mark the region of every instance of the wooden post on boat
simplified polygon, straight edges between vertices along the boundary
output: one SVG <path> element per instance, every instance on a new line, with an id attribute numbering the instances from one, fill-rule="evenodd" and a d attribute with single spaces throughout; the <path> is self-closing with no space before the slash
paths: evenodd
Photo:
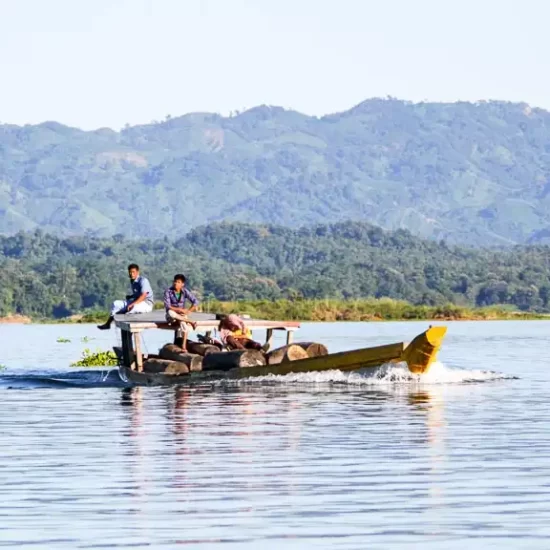
<path id="1" fill-rule="evenodd" d="M 136 366 L 138 372 L 142 372 L 143 370 L 143 357 L 141 349 L 141 343 L 140 334 L 141 333 L 138 332 L 134 333 L 135 347 Z"/>
<path id="2" fill-rule="evenodd" d="M 181 327 L 183 339 L 183 342 L 182 349 L 186 350 L 187 348 L 187 339 L 188 335 L 187 328 L 186 326 L 185 328 L 183 323 L 180 324 Z"/>
<path id="3" fill-rule="evenodd" d="M 124 366 L 134 369 L 135 355 L 133 345 L 132 337 L 132 333 L 126 330 L 121 330 L 122 351 Z"/>
<path id="4" fill-rule="evenodd" d="M 291 330 L 287 330 L 287 345 L 288 345 L 292 344 L 293 340 L 293 331 Z"/>
<path id="5" fill-rule="evenodd" d="M 269 346 L 269 348 L 271 348 L 273 341 L 273 329 L 267 329 L 266 334 L 266 344 L 270 345 Z"/>

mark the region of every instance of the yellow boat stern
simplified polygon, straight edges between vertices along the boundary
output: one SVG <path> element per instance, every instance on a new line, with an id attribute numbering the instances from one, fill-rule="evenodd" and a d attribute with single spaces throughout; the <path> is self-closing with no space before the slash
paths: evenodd
<path id="1" fill-rule="evenodd" d="M 431 365 L 436 359 L 444 337 L 447 331 L 447 327 L 443 326 L 430 327 L 428 330 L 414 338 L 408 345 L 403 352 L 400 360 L 406 362 L 410 371 L 416 374 L 422 374 L 426 373 Z"/>

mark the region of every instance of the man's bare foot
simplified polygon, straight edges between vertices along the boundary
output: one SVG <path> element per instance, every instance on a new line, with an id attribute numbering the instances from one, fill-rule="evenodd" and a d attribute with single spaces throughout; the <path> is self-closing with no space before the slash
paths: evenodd
<path id="1" fill-rule="evenodd" d="M 187 321 L 190 325 L 194 331 L 195 329 L 196 331 L 197 323 L 192 321 Z"/>

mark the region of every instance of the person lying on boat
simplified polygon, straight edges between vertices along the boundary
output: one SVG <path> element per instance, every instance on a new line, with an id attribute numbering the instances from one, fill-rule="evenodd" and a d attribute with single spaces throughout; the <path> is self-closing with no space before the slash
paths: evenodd
<path id="1" fill-rule="evenodd" d="M 230 350 L 241 349 L 253 349 L 267 352 L 269 348 L 269 344 L 262 345 L 252 339 L 251 329 L 247 328 L 243 320 L 238 316 L 234 314 L 230 314 L 221 320 L 218 328 L 221 340 L 225 347 Z"/>
<path id="2" fill-rule="evenodd" d="M 166 320 L 170 323 L 177 321 L 181 324 L 175 337 L 183 342 L 184 332 L 187 332 L 187 325 L 190 325 L 195 331 L 196 327 L 196 323 L 188 319 L 187 315 L 195 311 L 199 302 L 195 296 L 185 287 L 186 281 L 186 277 L 182 274 L 177 274 L 174 277 L 172 286 L 164 291 L 164 304 L 166 312 Z M 190 303 L 191 307 L 186 308 L 186 302 Z"/>
<path id="3" fill-rule="evenodd" d="M 130 279 L 132 294 L 126 297 L 126 300 L 115 300 L 111 306 L 110 315 L 107 321 L 102 325 L 98 325 L 99 330 L 105 330 L 109 329 L 114 319 L 114 315 L 129 313 L 135 314 L 140 313 L 148 313 L 152 311 L 154 303 L 153 291 L 151 286 L 149 280 L 140 274 L 140 267 L 134 263 L 128 266 L 128 274 Z"/>

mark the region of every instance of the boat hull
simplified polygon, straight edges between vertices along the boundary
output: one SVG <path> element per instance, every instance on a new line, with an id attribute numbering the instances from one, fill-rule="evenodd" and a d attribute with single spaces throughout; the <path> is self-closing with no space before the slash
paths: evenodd
<path id="1" fill-rule="evenodd" d="M 200 371 L 178 376 L 159 373 L 138 372 L 122 365 L 119 369 L 122 380 L 129 384 L 149 386 L 160 386 L 165 385 L 203 383 L 214 380 L 247 378 L 274 375 L 284 375 L 292 373 L 320 372 L 331 370 L 352 371 L 378 367 L 384 364 L 393 363 L 405 363 L 413 374 L 423 374 L 427 372 L 436 358 L 446 331 L 446 327 L 431 327 L 426 331 L 420 334 L 408 344 L 401 342 L 392 344 L 342 352 L 319 357 L 315 357 L 269 366 L 260 366 L 244 368 L 235 368 L 225 371 Z"/>

